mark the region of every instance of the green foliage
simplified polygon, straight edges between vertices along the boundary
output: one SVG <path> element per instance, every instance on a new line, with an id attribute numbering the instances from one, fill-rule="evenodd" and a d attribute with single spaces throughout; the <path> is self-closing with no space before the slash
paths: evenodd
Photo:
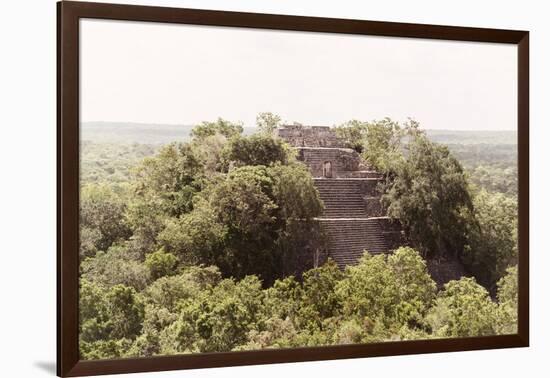
<path id="1" fill-rule="evenodd" d="M 342 271 L 330 260 L 323 264 L 319 258 L 324 238 L 315 219 L 323 212 L 323 205 L 308 169 L 294 158 L 287 145 L 270 135 L 281 120 L 270 112 L 258 115 L 259 134 L 244 138 L 242 126 L 222 120 L 201 123 L 192 131 L 192 141 L 161 146 L 135 145 L 118 149 L 107 144 L 104 151 L 91 142 L 84 149 L 80 245 L 80 351 L 82 359 L 97 359 L 150 356 L 166 354 L 312 346 L 445 337 L 477 336 L 517 332 L 517 268 L 507 268 L 517 262 L 517 207 L 509 172 L 502 171 L 502 181 L 485 180 L 496 169 L 508 169 L 510 149 L 452 146 L 473 175 L 473 182 L 494 192 L 468 188 L 467 175 L 447 148 L 429 141 L 414 120 L 402 125 L 387 119 L 371 122 L 352 121 L 335 129 L 348 146 L 361 152 L 371 166 L 385 175 L 385 199 L 390 215 L 401 220 L 414 248 L 400 247 L 390 255 L 365 255 L 358 264 Z M 459 255 L 480 283 L 496 292 L 496 301 L 472 277 L 450 282 L 439 293 L 426 268 L 425 256 Z M 320 267 L 302 272 L 313 261 L 321 263 Z M 471 151 L 487 164 L 477 166 Z"/>
<path id="2" fill-rule="evenodd" d="M 290 150 L 286 144 L 280 139 L 276 139 L 269 135 L 256 134 L 248 137 L 237 137 L 228 142 L 223 151 L 223 166 L 227 169 L 231 166 L 237 167 L 262 165 L 267 166 L 277 163 L 285 164 L 290 160 L 291 154 Z"/>
<path id="3" fill-rule="evenodd" d="M 499 313 L 497 325 L 497 332 L 500 334 L 513 334 L 517 333 L 518 317 L 518 269 L 516 265 L 507 269 L 505 274 L 498 282 L 498 289 L 497 296 L 499 305 L 498 309 Z"/>
<path id="4" fill-rule="evenodd" d="M 195 199 L 193 212 L 165 221 L 165 229 L 159 233 L 158 239 L 168 252 L 175 253 L 184 264 L 213 264 L 220 267 L 225 276 L 240 278 L 252 273 L 257 274 L 268 284 L 287 272 L 295 272 L 299 263 L 300 249 L 320 231 L 314 226 L 312 219 L 322 212 L 322 204 L 309 172 L 300 164 L 269 166 L 246 166 L 233 169 L 226 175 L 210 182 L 207 188 Z"/>
<path id="5" fill-rule="evenodd" d="M 465 175 L 458 161 L 453 158 L 446 147 L 437 145 L 429 141 L 422 135 L 416 135 L 407 145 L 408 154 L 402 163 L 394 167 L 395 176 L 388 181 L 386 192 L 382 199 L 387 205 L 388 216 L 399 219 L 414 245 L 421 250 L 424 256 L 432 257 L 444 255 L 459 256 L 466 242 L 466 221 L 463 214 L 471 210 L 472 204 Z"/>
<path id="6" fill-rule="evenodd" d="M 281 125 L 281 118 L 277 115 L 270 112 L 262 112 L 257 115 L 256 120 L 256 124 L 259 129 L 261 133 L 268 135 L 272 135 L 275 130 Z"/>
<path id="7" fill-rule="evenodd" d="M 416 325 L 420 324 L 423 317 L 430 306 L 436 294 L 436 285 L 430 276 L 427 269 L 426 263 L 414 249 L 407 247 L 400 247 L 391 255 L 387 259 L 387 264 L 394 277 L 394 283 L 399 296 L 399 304 L 397 307 L 397 318 L 400 323 L 410 325 Z"/>
<path id="8" fill-rule="evenodd" d="M 172 216 L 177 216 L 192 210 L 192 199 L 195 193 L 200 191 L 204 173 L 204 168 L 198 155 L 190 144 L 177 144 L 173 143 L 163 147 L 154 158 L 145 158 L 136 170 L 136 178 L 135 193 L 138 198 L 149 202 L 152 197 L 159 200 L 159 204 L 163 213 Z"/>
<path id="9" fill-rule="evenodd" d="M 405 158 L 403 154 L 404 147 L 403 144 L 408 138 L 420 138 L 423 134 L 419 129 L 419 124 L 412 120 L 402 126 L 398 123 L 388 118 L 382 120 L 366 123 L 366 133 L 363 140 L 364 148 L 363 156 L 377 171 L 389 174 L 395 173 L 396 168 L 402 165 Z"/>
<path id="10" fill-rule="evenodd" d="M 103 358 L 120 356 L 120 346 L 126 344 L 126 340 L 135 339 L 141 331 L 144 314 L 144 306 L 134 289 L 121 285 L 115 285 L 110 288 L 106 288 L 94 283 L 81 279 L 80 298 L 79 308 L 81 353 L 83 358 Z"/>
<path id="11" fill-rule="evenodd" d="M 215 267 L 205 267 L 207 268 L 193 266 L 186 269 L 180 274 L 172 276 L 161 277 L 151 284 L 145 291 L 145 297 L 149 303 L 151 303 L 160 308 L 166 309 L 170 312 L 174 312 L 177 306 L 180 301 L 195 297 L 203 290 L 210 288 L 219 283 L 221 276 L 219 270 Z"/>
<path id="12" fill-rule="evenodd" d="M 85 360 L 106 359 L 120 358 L 125 357 L 128 349 L 131 345 L 131 340 L 123 339 L 114 340 L 110 339 L 111 340 L 98 340 L 90 342 L 82 341 L 80 343 L 80 357 Z"/>
<path id="13" fill-rule="evenodd" d="M 159 242 L 169 251 L 178 256 L 181 262 L 188 265 L 203 263 L 214 263 L 218 257 L 218 252 L 222 245 L 227 233 L 227 227 L 218 220 L 217 214 L 208 201 L 199 199 L 196 203 L 194 210 L 177 218 L 173 218 L 166 221 L 164 230 L 158 236 Z"/>
<path id="14" fill-rule="evenodd" d="M 149 270 L 150 275 L 153 280 L 165 276 L 174 275 L 178 262 L 177 257 L 170 253 L 166 253 L 163 249 L 161 249 L 153 253 L 147 255 L 144 264 Z"/>
<path id="15" fill-rule="evenodd" d="M 228 139 L 239 135 L 243 133 L 243 128 L 242 124 L 238 123 L 233 123 L 228 121 L 221 118 L 219 118 L 214 122 L 210 122 L 206 121 L 201 123 L 193 128 L 191 132 L 191 135 L 194 139 L 199 140 L 218 134 L 223 136 Z"/>
<path id="16" fill-rule="evenodd" d="M 154 155 L 158 149 L 157 145 L 131 143 L 103 143 L 82 141 L 80 145 L 81 151 L 81 158 L 80 162 L 81 166 L 80 179 L 83 184 L 103 184 L 110 183 L 117 187 L 123 187 L 132 179 L 131 170 L 144 158 Z"/>
<path id="17" fill-rule="evenodd" d="M 256 276 L 247 276 L 241 280 L 223 279 L 217 267 L 189 267 L 177 274 L 158 278 L 139 294 L 133 289 L 122 285 L 106 286 L 85 280 L 81 281 L 80 308 L 81 330 L 81 355 L 89 359 L 255 349 L 331 345 L 393 340 L 409 340 L 443 337 L 479 336 L 515 332 L 517 319 L 517 269 L 511 268 L 499 284 L 498 303 L 493 302 L 485 289 L 469 278 L 449 282 L 436 296 L 436 288 L 419 253 L 405 246 L 388 256 L 365 254 L 359 264 L 342 271 L 330 260 L 324 265 L 306 272 L 301 283 L 292 277 L 276 280 L 271 287 L 264 288 Z"/>
<path id="18" fill-rule="evenodd" d="M 227 230 L 220 248 L 216 249 L 217 253 L 213 260 L 205 263 L 214 263 L 219 266 L 225 275 L 241 278 L 250 273 L 255 273 L 264 278 L 271 277 L 274 273 L 276 262 L 275 251 L 271 250 L 277 220 L 274 213 L 276 206 L 269 194 L 272 181 L 268 174 L 266 166 L 248 166 L 232 170 L 225 179 L 210 187 L 205 194 L 205 199 L 213 210 L 216 220 L 222 229 Z"/>
<path id="19" fill-rule="evenodd" d="M 227 171 L 227 167 L 224 166 L 225 162 L 224 158 L 225 148 L 228 141 L 226 137 L 220 134 L 216 134 L 197 140 L 193 140 L 191 144 L 197 156 L 201 161 L 204 168 L 204 172 L 205 176 L 210 177 L 217 175 L 221 172 Z"/>
<path id="20" fill-rule="evenodd" d="M 288 276 L 283 279 L 276 280 L 273 285 L 265 290 L 265 295 L 264 304 L 270 311 L 269 315 L 274 319 L 296 319 L 300 310 L 303 293 L 302 285 L 292 276 Z"/>
<path id="21" fill-rule="evenodd" d="M 301 164 L 294 164 L 288 165 L 275 165 L 269 168 L 267 171 L 272 181 L 272 194 L 276 205 L 279 218 L 286 220 L 292 220 L 299 219 L 303 221 L 309 221 L 313 218 L 322 214 L 324 206 L 316 189 L 313 180 L 306 167 Z"/>
<path id="22" fill-rule="evenodd" d="M 253 329 L 248 332 L 246 344 L 236 346 L 232 349 L 236 351 L 243 350 L 255 350 L 267 348 L 284 348 L 299 347 L 304 345 L 298 341 L 300 336 L 297 331 L 292 321 L 288 318 L 282 319 L 278 317 L 274 317 L 267 320 L 262 330 Z"/>
<path id="23" fill-rule="evenodd" d="M 124 239 L 130 236 L 130 230 L 123 215 L 126 210 L 125 200 L 106 185 L 88 185 L 82 188 L 80 198 L 80 224 L 83 237 L 83 241 L 80 252 L 81 258 L 92 256 L 98 251 L 106 251 L 115 241 Z"/>
<path id="24" fill-rule="evenodd" d="M 517 144 L 497 144 L 493 141 L 489 143 L 467 144 L 448 144 L 449 149 L 453 154 L 461 163 L 469 174 L 469 178 L 472 184 L 493 193 L 501 193 L 510 198 L 517 198 L 518 184 L 517 155 Z"/>
<path id="25" fill-rule="evenodd" d="M 406 231 L 411 243 L 427 257 L 440 256 L 446 254 L 454 257 L 460 254 L 466 242 L 466 221 L 463 215 L 472 207 L 466 176 L 461 165 L 450 153 L 446 147 L 429 141 L 425 134 L 420 130 L 417 122 L 410 120 L 402 126 L 398 123 L 387 118 L 380 121 L 369 122 L 351 121 L 337 128 L 337 132 L 349 145 L 362 153 L 363 158 L 387 178 L 383 187 L 383 201 L 387 208 L 388 215 L 399 220 Z"/>
<path id="26" fill-rule="evenodd" d="M 486 190 L 482 190 L 474 196 L 474 210 L 472 218 L 469 223 L 468 240 L 463 259 L 465 263 L 476 277 L 480 283 L 490 288 L 494 288 L 498 279 L 504 275 L 507 268 L 517 262 L 517 201 L 499 193 L 490 194 Z"/>
<path id="27" fill-rule="evenodd" d="M 245 342 L 249 332 L 254 329 L 260 320 L 262 305 L 262 297 L 261 282 L 255 277 L 249 276 L 238 282 L 228 279 L 223 280 L 212 289 L 201 292 L 195 300 L 180 302 L 179 308 L 180 314 L 178 320 L 164 330 L 161 335 L 161 352 L 166 354 L 196 352 L 228 351 Z"/>
<path id="28" fill-rule="evenodd" d="M 368 127 L 368 123 L 355 120 L 351 120 L 341 125 L 333 128 L 338 138 L 342 140 L 347 148 L 353 148 L 356 152 L 361 153 L 365 150 L 364 141 L 367 135 Z"/>
<path id="29" fill-rule="evenodd" d="M 518 174 L 516 164 L 516 162 L 513 162 L 504 167 L 499 167 L 500 164 L 484 165 L 478 165 L 474 168 L 470 168 L 468 171 L 472 184 L 473 184 L 490 192 L 501 193 L 510 198 L 517 198 L 518 186 Z"/>
<path id="30" fill-rule="evenodd" d="M 346 269 L 347 279 L 341 282 L 336 290 L 344 304 L 343 313 L 348 317 L 354 316 L 372 323 L 378 323 L 389 329 L 398 329 L 405 325 L 415 326 L 419 324 L 425 313 L 430 306 L 435 294 L 435 284 L 429 275 L 425 264 L 417 252 L 409 248 L 400 248 L 393 255 L 386 259 L 384 255 L 373 256 L 367 253 L 363 257 L 357 266 L 351 266 Z"/>
<path id="31" fill-rule="evenodd" d="M 312 269 L 304 274 L 303 279 L 303 292 L 301 302 L 300 315 L 305 327 L 314 329 L 318 327 L 321 328 L 324 319 L 334 317 L 340 312 L 342 304 L 341 297 L 336 289 L 338 282 L 342 279 L 343 275 L 334 261 L 330 260 L 321 267 Z"/>
<path id="32" fill-rule="evenodd" d="M 157 237 L 164 227 L 167 220 L 187 213 L 193 209 L 193 197 L 202 189 L 205 173 L 201 158 L 192 145 L 175 143 L 164 146 L 156 156 L 144 159 L 135 170 L 135 176 L 133 196 L 126 213 L 126 218 L 133 231 L 132 240 L 135 249 L 139 251 L 142 256 L 157 249 Z"/>
<path id="33" fill-rule="evenodd" d="M 272 181 L 265 166 L 245 166 L 231 171 L 225 180 L 212 187 L 208 194 L 211 205 L 215 207 L 217 215 L 222 223 L 228 227 L 230 233 L 237 233 L 260 237 L 269 230 L 269 225 L 275 222 L 273 211 L 276 207 L 269 195 Z"/>
<path id="34" fill-rule="evenodd" d="M 458 281 L 452 281 L 446 284 L 443 291 L 439 293 L 434 305 L 426 319 L 432 330 L 435 337 L 460 337 L 496 335 L 495 325 L 497 320 L 497 305 L 492 302 L 486 289 L 476 283 L 474 278 L 463 278 Z"/>
<path id="35" fill-rule="evenodd" d="M 113 246 L 106 252 L 98 252 L 94 258 L 86 258 L 80 265 L 80 278 L 109 287 L 120 284 L 139 290 L 143 290 L 149 282 L 150 278 L 150 273 L 147 267 L 133 257 L 126 248 L 119 246 Z"/>

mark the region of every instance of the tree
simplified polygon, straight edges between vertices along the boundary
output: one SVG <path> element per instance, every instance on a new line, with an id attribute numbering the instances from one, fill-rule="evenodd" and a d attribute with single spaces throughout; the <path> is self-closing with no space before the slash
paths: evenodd
<path id="1" fill-rule="evenodd" d="M 201 264 L 214 264 L 219 263 L 220 255 L 220 251 L 227 234 L 227 227 L 220 221 L 217 213 L 206 199 L 200 198 L 196 201 L 195 207 L 191 213 L 181 215 L 179 218 L 174 218 L 168 219 L 165 223 L 165 227 L 160 233 L 158 237 L 159 243 L 168 251 L 176 255 L 182 264 L 186 265 Z"/>
<path id="2" fill-rule="evenodd" d="M 407 233 L 413 245 L 421 251 L 424 257 L 432 258 L 436 256 L 449 255 L 457 258 L 461 253 L 466 242 L 466 219 L 464 214 L 472 210 L 472 203 L 465 174 L 460 164 L 450 153 L 447 147 L 430 142 L 424 135 L 415 135 L 407 146 L 407 155 L 401 164 L 394 165 L 395 175 L 387 181 L 385 193 L 382 198 L 387 207 L 388 216 L 399 219 Z"/>
<path id="3" fill-rule="evenodd" d="M 121 285 L 116 285 L 110 288 L 103 287 L 85 280 L 81 280 L 79 309 L 80 313 L 80 352 L 84 359 L 120 357 L 123 353 L 124 348 L 128 346 L 141 332 L 144 313 L 144 306 L 134 289 Z"/>
<path id="4" fill-rule="evenodd" d="M 98 248 L 102 242 L 102 236 L 101 231 L 97 228 L 86 226 L 81 225 L 80 230 L 80 249 L 79 253 L 81 261 L 86 259 L 86 258 L 95 256 L 98 252 Z"/>
<path id="5" fill-rule="evenodd" d="M 241 278 L 249 274 L 257 274 L 263 279 L 272 280 L 277 266 L 277 260 L 276 251 L 272 250 L 277 220 L 275 214 L 276 205 L 270 196 L 272 181 L 265 166 L 246 166 L 230 171 L 225 180 L 213 186 L 205 193 L 218 221 L 227 231 L 222 247 L 216 257 L 216 263 L 226 275 Z"/>
<path id="6" fill-rule="evenodd" d="M 171 276 L 161 277 L 148 286 L 148 288 L 143 292 L 148 303 L 160 308 L 165 308 L 171 313 L 177 313 L 178 302 L 197 297 L 201 291 L 211 288 L 219 283 L 221 279 L 221 275 L 217 267 L 212 266 L 204 267 L 193 266 L 185 269 L 179 274 Z"/>
<path id="7" fill-rule="evenodd" d="M 427 265 L 418 252 L 409 247 L 400 247 L 392 254 L 387 257 L 387 264 L 394 276 L 394 282 L 399 297 L 396 312 L 397 321 L 401 324 L 413 326 L 420 326 L 426 313 L 431 306 L 436 294 L 436 284 L 431 277 L 427 269 Z"/>
<path id="8" fill-rule="evenodd" d="M 446 147 L 430 142 L 415 120 L 409 120 L 403 126 L 388 118 L 379 121 L 365 122 L 354 120 L 337 127 L 336 131 L 346 142 L 348 146 L 362 152 L 362 156 L 371 166 L 384 175 L 385 180 L 381 188 L 383 193 L 382 200 L 388 215 L 400 221 L 414 247 L 420 251 L 424 257 L 430 258 L 447 254 L 456 257 L 461 253 L 466 242 L 466 213 L 471 210 L 472 205 L 465 174 L 461 165 L 450 153 Z"/>
<path id="9" fill-rule="evenodd" d="M 239 282 L 229 279 L 223 280 L 212 289 L 201 292 L 198 297 L 180 303 L 178 320 L 164 330 L 161 334 L 161 352 L 165 354 L 197 352 L 214 352 L 229 351 L 246 342 L 248 333 L 257 328 L 262 319 L 262 301 L 263 295 L 260 282 L 255 276 L 248 276 Z"/>
<path id="10" fill-rule="evenodd" d="M 290 319 L 293 323 L 297 320 L 299 310 L 300 310 L 303 293 L 301 284 L 296 280 L 294 276 L 289 276 L 284 278 L 276 280 L 271 287 L 266 288 L 264 301 L 267 311 L 266 316 L 271 318 Z"/>
<path id="11" fill-rule="evenodd" d="M 262 112 L 257 115 L 256 120 L 256 126 L 260 129 L 261 133 L 268 135 L 272 135 L 275 130 L 280 126 L 281 122 L 281 118 L 277 115 L 270 112 Z"/>
<path id="12" fill-rule="evenodd" d="M 233 123 L 218 117 L 217 121 L 211 122 L 205 121 L 194 127 L 191 132 L 191 136 L 196 140 L 201 140 L 207 137 L 219 134 L 223 136 L 228 139 L 230 139 L 239 135 L 243 133 L 243 128 L 242 124 L 238 123 Z"/>
<path id="13" fill-rule="evenodd" d="M 135 172 L 136 176 L 135 193 L 137 198 L 146 201 L 157 200 L 163 214 L 174 217 L 189 212 L 192 208 L 192 200 L 194 195 L 202 189 L 203 181 L 205 176 L 203 164 L 198 154 L 191 144 L 183 143 L 173 143 L 163 147 L 154 157 L 144 159 Z"/>
<path id="14" fill-rule="evenodd" d="M 123 240 L 131 235 L 130 230 L 124 216 L 126 209 L 125 200 L 119 196 L 108 186 L 104 184 L 84 186 L 81 191 L 80 204 L 80 224 L 83 236 L 81 247 L 81 258 L 93 256 L 98 251 L 105 251 L 116 241 Z"/>
<path id="15" fill-rule="evenodd" d="M 364 152 L 365 146 L 365 142 L 369 125 L 367 122 L 363 122 L 356 120 L 352 120 L 334 128 L 334 131 L 340 140 L 342 140 L 347 148 L 351 148 L 360 153 Z"/>
<path id="16" fill-rule="evenodd" d="M 383 255 L 371 255 L 366 251 L 358 265 L 346 267 L 345 278 L 336 286 L 336 291 L 340 297 L 343 304 L 343 313 L 346 318 L 356 318 L 362 322 L 366 322 L 366 326 L 371 334 L 382 332 L 376 337 L 384 339 L 397 332 L 404 326 L 411 327 L 421 327 L 421 321 L 429 308 L 435 295 L 435 284 L 429 275 L 425 264 L 418 252 L 410 248 L 400 248 L 387 258 Z"/>
<path id="17" fill-rule="evenodd" d="M 272 184 L 272 180 L 268 173 L 267 168 L 263 166 L 246 166 L 230 172 L 225 180 L 211 188 L 208 194 L 210 204 L 214 206 L 219 220 L 228 227 L 229 232 L 236 232 L 251 237 L 262 237 L 270 227 L 267 226 L 275 222 L 273 211 L 276 207 L 269 195 Z"/>
<path id="18" fill-rule="evenodd" d="M 204 187 L 205 173 L 201 158 L 191 144 L 172 143 L 161 148 L 157 155 L 144 159 L 134 171 L 133 197 L 128 206 L 126 218 L 133 232 L 131 240 L 132 248 L 143 258 L 145 254 L 157 249 L 157 235 L 162 231 L 167 220 L 187 213 L 193 209 L 193 197 Z"/>
<path id="19" fill-rule="evenodd" d="M 222 134 L 217 133 L 213 135 L 204 137 L 199 140 L 193 140 L 191 143 L 194 149 L 204 168 L 205 176 L 211 177 L 227 170 L 224 166 L 224 162 L 223 155 L 225 150 L 224 146 L 228 143 L 228 139 Z"/>
<path id="20" fill-rule="evenodd" d="M 228 142 L 223 151 L 223 165 L 227 171 L 231 165 L 236 167 L 261 165 L 268 166 L 277 163 L 286 164 L 290 160 L 292 155 L 288 145 L 281 140 L 268 135 L 257 134 L 247 137 L 237 137 Z"/>
<path id="21" fill-rule="evenodd" d="M 304 252 L 309 247 L 313 248 L 310 240 L 318 240 L 319 229 L 313 224 L 313 218 L 322 212 L 322 204 L 310 174 L 304 167 L 298 164 L 286 165 L 277 164 L 270 167 L 261 166 L 246 166 L 233 169 L 222 179 L 213 181 L 201 194 L 194 211 L 180 219 L 181 226 L 168 226 L 159 239 L 167 243 L 166 247 L 169 251 L 177 249 L 180 256 L 185 253 L 196 258 L 195 263 L 214 264 L 220 267 L 225 276 L 241 278 L 250 274 L 258 274 L 267 286 L 282 275 L 295 273 L 302 269 Z"/>
<path id="22" fill-rule="evenodd" d="M 517 201 L 499 193 L 489 193 L 482 189 L 475 195 L 473 205 L 473 213 L 468 223 L 468 239 L 463 258 L 466 265 L 480 283 L 487 287 L 494 293 L 497 281 L 504 275 L 508 267 L 517 263 Z"/>
<path id="23" fill-rule="evenodd" d="M 275 165 L 267 169 L 273 181 L 272 192 L 274 202 L 277 207 L 275 213 L 278 220 L 275 244 L 281 257 L 281 266 L 279 272 L 281 276 L 292 275 L 300 276 L 304 269 L 316 265 L 316 256 L 324 247 L 324 241 L 319 223 L 313 219 L 321 215 L 324 207 L 310 174 L 305 166 L 298 163 L 288 165 Z"/>
<path id="24" fill-rule="evenodd" d="M 133 288 L 138 291 L 142 290 L 146 287 L 150 280 L 149 270 L 139 261 L 133 257 L 126 247 L 117 245 L 112 247 L 106 252 L 99 252 L 92 258 L 88 258 L 81 262 L 80 269 L 80 277 L 85 280 L 99 284 L 106 287 L 111 287 L 120 284 Z"/>
<path id="25" fill-rule="evenodd" d="M 309 270 L 303 276 L 303 292 L 301 300 L 300 317 L 301 326 L 313 330 L 322 328 L 323 320 L 338 315 L 344 302 L 343 298 L 337 293 L 336 288 L 343 276 L 343 274 L 333 260 L 330 260 L 322 266 Z"/>
<path id="26" fill-rule="evenodd" d="M 474 278 L 467 278 L 463 277 L 458 281 L 451 281 L 444 286 L 444 290 L 439 293 L 434 305 L 427 316 L 426 320 L 432 330 L 433 335 L 437 337 L 468 337 L 494 335 L 496 333 L 495 326 L 496 322 L 497 306 L 494 302 L 492 302 L 486 289 L 476 283 Z"/>
<path id="27" fill-rule="evenodd" d="M 307 222 L 322 214 L 324 207 L 311 175 L 308 170 L 303 164 L 295 163 L 287 165 L 276 164 L 266 170 L 272 181 L 272 195 L 277 206 L 278 216 L 282 219 L 287 220 L 298 219 Z"/>
<path id="28" fill-rule="evenodd" d="M 419 125 L 415 120 L 410 120 L 402 126 L 398 123 L 388 118 L 379 121 L 367 122 L 354 127 L 360 127 L 363 144 L 363 158 L 373 166 L 377 170 L 391 177 L 395 174 L 395 171 L 405 158 L 404 153 L 404 143 L 407 139 L 423 135 L 419 129 Z"/>
<path id="29" fill-rule="evenodd" d="M 149 269 L 149 273 L 152 279 L 155 280 L 161 277 L 166 276 L 172 275 L 175 273 L 178 262 L 178 260 L 176 256 L 170 253 L 165 252 L 162 248 L 157 251 L 147 255 L 145 261 L 145 266 Z"/>
<path id="30" fill-rule="evenodd" d="M 497 282 L 498 290 L 497 294 L 498 302 L 498 315 L 497 330 L 498 334 L 513 334 L 517 333 L 518 321 L 518 269 L 516 265 L 507 269 L 505 275 Z"/>

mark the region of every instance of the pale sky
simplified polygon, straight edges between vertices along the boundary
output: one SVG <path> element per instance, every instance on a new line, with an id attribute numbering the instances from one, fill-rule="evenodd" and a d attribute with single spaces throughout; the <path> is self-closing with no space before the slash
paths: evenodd
<path id="1" fill-rule="evenodd" d="M 414 117 L 424 129 L 485 130 L 516 130 L 517 100 L 517 50 L 515 45 L 311 33 L 97 20 L 81 20 L 81 121 L 136 122 L 163 124 L 192 124 L 221 117 L 233 121 L 241 121 L 247 126 L 254 126 L 258 112 L 270 111 L 279 115 L 287 122 L 295 121 L 307 125 L 335 125 L 351 119 L 370 120 L 388 117 L 400 121 Z"/>

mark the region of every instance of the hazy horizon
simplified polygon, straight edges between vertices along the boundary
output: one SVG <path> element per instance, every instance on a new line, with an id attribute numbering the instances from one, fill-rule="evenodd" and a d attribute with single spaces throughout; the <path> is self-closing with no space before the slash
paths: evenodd
<path id="1" fill-rule="evenodd" d="M 110 125 L 119 124 L 153 126 L 163 127 L 164 126 L 174 127 L 178 126 L 187 127 L 193 127 L 199 124 L 173 123 L 143 122 L 131 121 L 116 121 L 94 120 L 87 121 L 82 121 L 80 125 L 101 124 L 112 124 Z M 420 127 L 423 131 L 435 131 L 442 132 L 446 131 L 459 132 L 512 132 L 517 133 L 517 129 L 430 129 L 424 128 L 421 123 Z M 322 125 L 313 125 L 301 123 L 301 125 L 306 127 L 311 126 L 321 126 L 336 127 L 340 124 Z M 243 125 L 244 128 L 257 128 L 257 125 Z M 291 123 L 286 123 L 282 122 L 281 126 L 287 125 L 291 125 Z M 233 122 L 238 122 L 240 121 L 226 120 Z M 210 121 L 214 121 L 217 119 L 211 119 Z M 374 120 L 365 120 L 369 122 Z"/>
<path id="2" fill-rule="evenodd" d="M 305 125 L 333 126 L 352 119 L 369 120 L 389 117 L 401 123 L 412 117 L 426 130 L 517 130 L 517 48 L 512 45 L 282 31 L 96 20 L 81 20 L 81 122 L 122 122 L 152 124 L 189 125 L 222 118 L 254 128 L 257 113 L 268 111 L 278 114 L 286 123 L 299 122 Z"/>

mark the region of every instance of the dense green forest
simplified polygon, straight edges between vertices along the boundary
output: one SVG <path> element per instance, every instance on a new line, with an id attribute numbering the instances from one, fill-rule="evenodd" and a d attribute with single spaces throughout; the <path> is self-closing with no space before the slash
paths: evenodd
<path id="1" fill-rule="evenodd" d="M 108 124 L 95 124 L 82 133 L 81 178 L 80 357 L 90 359 L 355 343 L 516 333 L 517 315 L 517 177 L 515 137 L 508 132 L 423 132 L 414 120 L 401 125 L 388 119 L 371 122 L 350 121 L 336 128 L 339 135 L 385 177 L 381 187 L 388 214 L 401 222 L 409 243 L 388 255 L 371 256 L 367 251 L 358 265 L 341 270 L 332 262 L 301 272 L 305 247 L 323 239 L 314 218 L 322 213 L 324 207 L 307 168 L 295 159 L 293 150 L 270 132 L 281 122 L 279 117 L 266 113 L 259 115 L 256 133 L 223 119 L 199 124 L 181 133 L 174 125 L 157 135 L 144 125 L 128 125 L 118 137 Z M 426 259 L 451 258 L 461 261 L 470 275 L 438 287 L 428 273 Z M 144 144 L 135 143 L 139 135 L 150 135 Z"/>
<path id="2" fill-rule="evenodd" d="M 124 123 L 93 122 L 95 123 L 84 123 L 82 129 L 82 179 L 84 183 L 93 182 L 126 182 L 130 180 L 130 168 L 136 166 L 144 157 L 153 155 L 164 144 L 176 141 L 185 142 L 189 141 L 193 126 L 179 125 L 160 125 Z M 472 183 L 491 192 L 498 192 L 513 197 L 517 197 L 517 133 L 513 131 L 471 131 L 427 130 L 426 135 L 431 141 L 446 145 L 463 166 L 468 174 Z M 250 135 L 256 132 L 257 128 L 243 127 L 243 135 Z"/>

